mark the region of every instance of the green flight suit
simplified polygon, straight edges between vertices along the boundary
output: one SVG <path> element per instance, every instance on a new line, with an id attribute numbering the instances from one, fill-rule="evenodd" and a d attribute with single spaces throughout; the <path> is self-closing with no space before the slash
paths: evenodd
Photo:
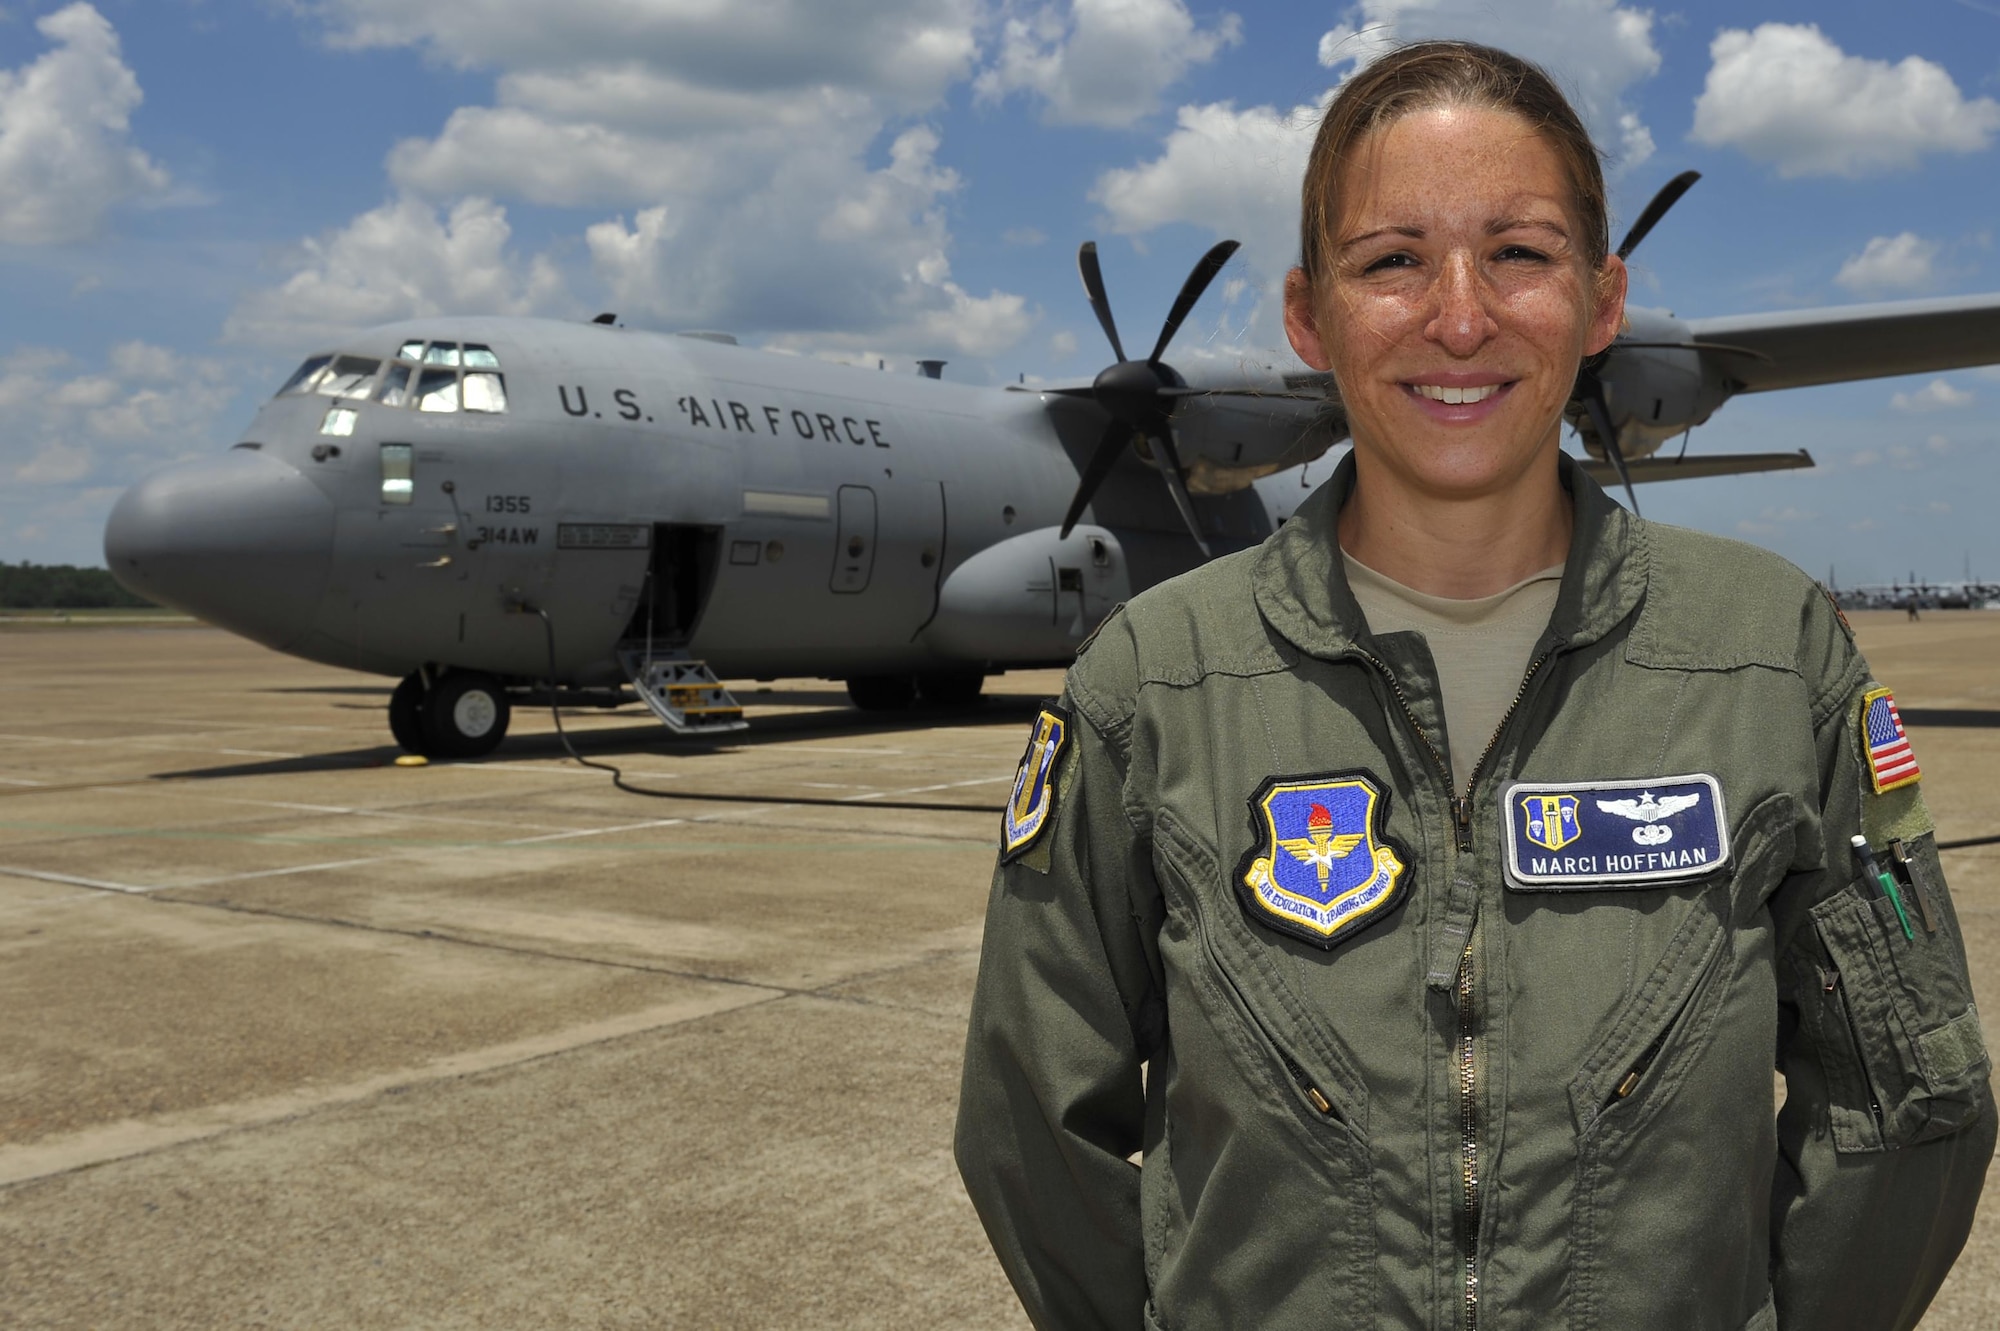
<path id="1" fill-rule="evenodd" d="M 1108 621 L 1069 672 L 1041 821 L 1030 769 L 1016 793 L 1023 842 L 996 870 L 968 1042 L 955 1149 L 968 1190 L 1028 1314 L 1040 1328 L 1448 1328 L 1882 1331 L 1914 1325 L 1966 1238 L 1994 1142 L 1988 1071 L 1960 938 L 1917 787 L 1875 794 L 1860 724 L 1871 677 L 1833 605 L 1802 573 L 1763 550 L 1633 518 L 1565 461 L 1577 521 L 1560 597 L 1520 694 L 1461 800 L 1450 788 L 1436 669 L 1417 634 L 1370 635 L 1340 571 L 1334 518 L 1352 483 L 1351 461 L 1269 541 L 1145 593 Z M 1684 773 L 1713 777 L 1729 839 L 1726 863 L 1679 881 L 1520 891 L 1505 876 L 1509 785 L 1660 780 Z M 1382 794 L 1367 853 L 1401 856 L 1393 903 L 1326 946 L 1276 924 L 1244 891 L 1274 837 L 1251 806 L 1271 779 L 1352 782 L 1358 773 Z M 1881 889 L 1862 879 L 1847 842 L 1858 831 L 1908 847 L 1909 939 Z M 1773 1057 L 1787 1088 L 1776 1112 Z"/>

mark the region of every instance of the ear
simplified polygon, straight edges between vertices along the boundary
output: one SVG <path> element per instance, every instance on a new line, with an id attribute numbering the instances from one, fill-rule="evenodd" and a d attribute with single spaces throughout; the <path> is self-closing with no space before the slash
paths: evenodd
<path id="1" fill-rule="evenodd" d="M 1287 274 L 1284 291 L 1284 325 L 1290 344 L 1302 361 L 1315 370 L 1325 371 L 1331 368 L 1330 359 L 1322 345 L 1317 325 L 1312 286 L 1303 269 L 1294 266 Z"/>
<path id="2" fill-rule="evenodd" d="M 1594 355 L 1608 347 L 1623 329 L 1625 302 L 1628 288 L 1629 274 L 1624 261 L 1614 254 L 1607 257 L 1594 282 L 1596 303 L 1586 343 L 1585 355 Z"/>

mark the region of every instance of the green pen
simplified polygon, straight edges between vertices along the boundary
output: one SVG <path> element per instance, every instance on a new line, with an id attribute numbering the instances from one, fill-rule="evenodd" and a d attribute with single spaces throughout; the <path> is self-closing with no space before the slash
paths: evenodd
<path id="1" fill-rule="evenodd" d="M 1913 941 L 1914 934 L 1901 899 L 1899 890 L 1893 878 L 1883 870 L 1864 836 L 1856 835 L 1850 838 L 1856 855 L 1866 873 L 1876 881 L 1894 909 L 1906 938 Z"/>

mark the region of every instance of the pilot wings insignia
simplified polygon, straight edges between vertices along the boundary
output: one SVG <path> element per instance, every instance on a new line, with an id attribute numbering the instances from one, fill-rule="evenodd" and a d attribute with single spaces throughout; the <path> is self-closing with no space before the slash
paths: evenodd
<path id="1" fill-rule="evenodd" d="M 1642 824 L 1632 830 L 1632 840 L 1637 844 L 1649 846 L 1661 845 L 1673 839 L 1673 829 L 1659 824 L 1661 820 L 1699 804 L 1700 794 L 1696 792 L 1656 799 L 1651 791 L 1647 789 L 1639 799 L 1596 800 L 1597 807 L 1602 811 L 1633 820 Z"/>
<path id="2" fill-rule="evenodd" d="M 1682 795 L 1671 795 L 1663 799 L 1656 799 L 1650 791 L 1645 791 L 1640 799 L 1596 800 L 1597 806 L 1603 811 L 1646 823 L 1652 823 L 1698 804 L 1700 797 L 1699 792 Z"/>

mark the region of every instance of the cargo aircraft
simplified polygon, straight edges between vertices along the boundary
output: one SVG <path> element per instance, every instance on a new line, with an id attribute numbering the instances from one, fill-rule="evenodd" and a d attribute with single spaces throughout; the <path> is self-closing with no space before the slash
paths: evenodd
<path id="1" fill-rule="evenodd" d="M 603 315 L 589 325 L 511 317 L 436 318 L 373 328 L 304 361 L 226 453 L 161 470 L 120 497 L 104 534 L 108 567 L 131 590 L 286 653 L 399 679 L 388 713 L 395 740 L 424 756 L 480 757 L 502 742 L 514 703 L 645 704 L 675 733 L 708 733 L 744 724 L 719 677 L 811 676 L 842 680 L 860 708 L 971 704 L 992 672 L 1064 664 L 1110 608 L 1150 585 L 1269 535 L 1327 470 L 1312 465 L 1347 434 L 1341 402 L 1328 376 L 1252 362 L 1169 364 L 1168 345 L 1237 244 L 1225 240 L 1195 265 L 1147 354 L 1127 356 L 1091 243 L 1078 254 L 1084 288 L 1116 359 L 1087 385 L 976 387 L 924 375 L 893 375 L 740 347 L 727 334 L 636 332 Z M 2000 362 L 2000 294 L 1709 319 L 1631 307 L 1626 332 L 1580 379 L 1569 410 L 1595 475 L 1625 483 L 1811 466 L 1806 453 L 1659 456 L 1662 448 L 1736 394 Z M 1688 172 L 1659 193 L 1619 247 L 1625 256 L 1693 180 Z"/>

